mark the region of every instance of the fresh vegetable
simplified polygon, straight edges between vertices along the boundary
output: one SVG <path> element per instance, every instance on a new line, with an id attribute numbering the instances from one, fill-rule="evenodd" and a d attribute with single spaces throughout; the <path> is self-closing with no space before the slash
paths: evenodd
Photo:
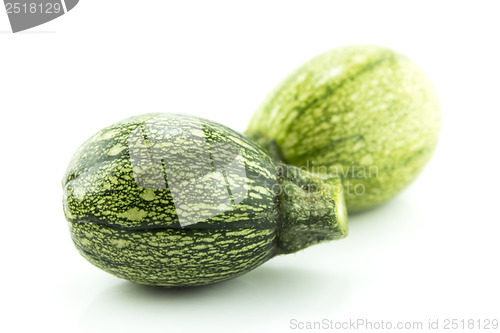
<path id="1" fill-rule="evenodd" d="M 344 237 L 347 233 L 347 220 L 339 178 L 314 176 L 295 167 L 274 162 L 266 152 L 243 136 L 222 125 L 192 116 L 176 114 L 147 114 L 130 118 L 101 130 L 81 146 L 73 156 L 63 180 L 64 194 L 64 210 L 74 243 L 81 254 L 94 265 L 114 275 L 140 284 L 164 286 L 188 286 L 215 283 L 243 274 L 277 255 L 295 252 L 315 243 Z"/>
<path id="2" fill-rule="evenodd" d="M 403 55 L 387 48 L 376 46 L 347 46 L 324 53 L 306 63 L 291 74 L 271 93 L 255 113 L 245 133 L 263 146 L 277 159 L 289 164 L 301 167 L 311 172 L 343 177 L 343 188 L 348 211 L 353 212 L 369 208 L 386 201 L 394 196 L 414 180 L 429 160 L 437 144 L 441 121 L 437 95 L 427 77 L 413 62 Z"/>

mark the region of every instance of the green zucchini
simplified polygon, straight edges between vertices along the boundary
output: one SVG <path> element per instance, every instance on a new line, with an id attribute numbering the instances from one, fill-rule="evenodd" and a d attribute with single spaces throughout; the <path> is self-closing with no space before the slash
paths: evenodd
<path id="1" fill-rule="evenodd" d="M 289 164 L 301 167 L 311 172 L 343 177 L 343 188 L 348 211 L 353 212 L 363 210 L 384 202 L 393 197 L 415 179 L 430 158 L 437 144 L 441 121 L 437 94 L 425 74 L 407 57 L 390 49 L 377 46 L 348 46 L 329 51 L 312 59 L 296 70 L 274 89 L 257 110 L 250 122 L 246 134 L 265 148 L 277 159 Z"/>
<path id="2" fill-rule="evenodd" d="M 101 130 L 82 145 L 73 156 L 63 180 L 63 207 L 73 241 L 82 256 L 102 270 L 139 284 L 162 286 L 189 286 L 209 284 L 229 279 L 245 273 L 277 255 L 295 252 L 313 244 L 328 240 L 339 239 L 347 235 L 347 217 L 339 178 L 314 176 L 298 168 L 277 163 L 261 148 L 240 134 L 219 124 L 192 116 L 177 114 L 147 114 L 127 119 Z"/>

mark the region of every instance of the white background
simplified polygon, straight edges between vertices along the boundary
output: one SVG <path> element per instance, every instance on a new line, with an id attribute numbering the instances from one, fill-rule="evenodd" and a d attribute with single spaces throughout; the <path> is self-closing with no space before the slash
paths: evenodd
<path id="1" fill-rule="evenodd" d="M 407 1 L 267 1 L 263 2 L 82 0 L 71 12 L 56 20 L 22 33 L 12 35 L 6 14 L 0 13 L 1 202 L 1 312 L 0 329 L 4 332 L 260 332 L 292 332 L 290 321 L 348 320 L 362 318 L 374 321 L 423 321 L 426 328 L 428 319 L 500 319 L 500 236 L 498 162 L 500 91 L 499 7 L 496 1 L 445 2 Z M 350 217 L 350 237 L 344 240 L 315 246 L 296 254 L 276 258 L 240 278 L 208 287 L 183 290 L 163 290 L 137 286 L 101 271 L 82 259 L 72 244 L 62 210 L 61 178 L 72 154 L 83 141 L 105 126 L 132 115 L 148 112 L 181 112 L 203 116 L 243 132 L 252 113 L 267 93 L 289 72 L 314 55 L 339 45 L 369 43 L 385 45 L 405 53 L 424 69 L 435 84 L 442 102 L 443 126 L 439 147 L 420 178 L 392 201 L 376 209 Z"/>

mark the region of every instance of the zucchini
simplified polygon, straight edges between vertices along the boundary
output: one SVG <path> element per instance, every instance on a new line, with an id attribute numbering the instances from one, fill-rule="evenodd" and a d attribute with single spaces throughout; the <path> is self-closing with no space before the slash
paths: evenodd
<path id="1" fill-rule="evenodd" d="M 240 134 L 219 124 L 197 117 L 179 114 L 146 114 L 126 119 L 101 130 L 84 143 L 73 156 L 63 179 L 63 205 L 73 242 L 83 257 L 104 271 L 139 284 L 161 286 L 190 286 L 210 284 L 235 277 L 251 270 L 277 255 L 295 252 L 315 243 L 341 238 L 347 235 L 347 218 L 339 178 L 314 176 L 295 167 L 275 162 L 263 149 Z"/>
<path id="2" fill-rule="evenodd" d="M 301 167 L 309 171 L 343 177 L 343 188 L 348 211 L 353 212 L 369 208 L 389 200 L 414 180 L 431 157 L 437 144 L 441 121 L 438 99 L 435 91 L 425 74 L 407 57 L 390 49 L 378 46 L 365 46 L 361 45 L 338 48 L 317 56 L 296 70 L 275 88 L 256 111 L 250 122 L 246 134 L 268 150 L 276 159 L 289 164 Z"/>

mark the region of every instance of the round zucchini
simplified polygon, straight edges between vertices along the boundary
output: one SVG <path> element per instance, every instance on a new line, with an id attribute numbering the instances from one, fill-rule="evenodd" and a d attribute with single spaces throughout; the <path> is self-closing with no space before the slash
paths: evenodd
<path id="1" fill-rule="evenodd" d="M 302 167 L 313 173 L 320 173 L 342 177 L 348 212 L 364 210 L 384 202 L 393 197 L 415 179 L 431 157 L 437 144 L 441 121 L 438 99 L 435 91 L 425 74 L 410 60 L 403 55 L 387 48 L 376 46 L 348 46 L 329 51 L 310 60 L 291 74 L 271 93 L 254 114 L 246 134 L 268 150 L 275 158 L 289 164 Z"/>
<path id="2" fill-rule="evenodd" d="M 112 274 L 139 284 L 163 286 L 189 286 L 210 284 L 238 276 L 258 266 L 277 255 L 295 252 L 318 242 L 342 238 L 347 235 L 347 219 L 339 178 L 314 176 L 298 168 L 274 162 L 264 150 L 240 134 L 219 124 L 192 116 L 177 114 L 147 114 L 127 119 L 101 130 L 82 145 L 73 156 L 63 180 L 64 194 L 63 205 L 73 241 L 82 256 L 98 267 Z"/>

